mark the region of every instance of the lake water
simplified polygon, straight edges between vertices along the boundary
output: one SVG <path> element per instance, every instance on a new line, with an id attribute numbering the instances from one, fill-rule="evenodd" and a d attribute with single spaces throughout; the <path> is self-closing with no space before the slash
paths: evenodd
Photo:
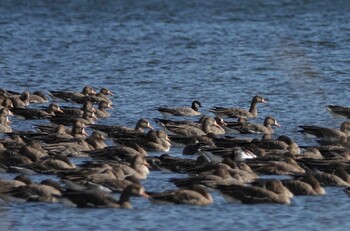
<path id="1" fill-rule="evenodd" d="M 150 120 L 161 116 L 155 108 L 163 105 L 178 106 L 189 105 L 195 99 L 202 101 L 201 112 L 209 114 L 208 109 L 213 106 L 231 106 L 248 108 L 252 97 L 257 94 L 268 98 L 268 105 L 259 105 L 257 122 L 262 122 L 266 115 L 273 115 L 283 127 L 276 129 L 276 137 L 281 134 L 289 135 L 301 145 L 317 144 L 297 133 L 298 125 L 312 124 L 337 128 L 344 119 L 332 117 L 325 109 L 326 104 L 336 104 L 349 106 L 350 72 L 350 5 L 348 1 L 309 1 L 305 0 L 257 1 L 188 1 L 184 0 L 172 1 L 153 0 L 143 1 L 53 1 L 1 0 L 0 8 L 0 87 L 11 90 L 24 91 L 47 90 L 81 90 L 84 85 L 91 85 L 96 89 L 107 87 L 116 94 L 113 99 L 115 105 L 110 118 L 97 121 L 101 124 L 119 124 L 133 126 L 141 116 Z M 67 208 L 59 204 L 32 203 L 0 205 L 0 230 L 195 230 L 348 230 L 350 223 L 348 216 L 350 198 L 339 188 L 326 188 L 327 196 L 317 197 L 295 197 L 290 205 L 245 205 L 227 202 L 217 193 L 212 191 L 215 203 L 206 207 L 163 205 L 155 205 L 142 198 L 132 198 L 133 210 Z M 172 177 L 181 177 L 186 175 L 158 172 L 151 172 L 149 178 L 143 182 L 146 190 L 159 191 L 175 187 L 166 180 Z M 32 123 L 13 119 L 13 130 L 32 129 Z M 181 157 L 182 148 L 172 148 L 169 154 Z M 1 174 L 2 177 L 14 177 L 10 174 Z M 33 176 L 39 180 L 44 176 Z M 148 153 L 155 156 L 161 153 Z"/>

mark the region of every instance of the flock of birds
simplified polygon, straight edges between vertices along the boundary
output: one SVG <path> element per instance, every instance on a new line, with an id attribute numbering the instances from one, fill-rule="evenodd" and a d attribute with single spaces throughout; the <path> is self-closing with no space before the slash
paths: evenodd
<path id="1" fill-rule="evenodd" d="M 350 195 L 350 155 L 349 148 L 350 122 L 344 121 L 339 129 L 314 126 L 300 126 L 300 132 L 314 136 L 319 143 L 316 147 L 301 147 L 288 136 L 283 135 L 273 139 L 274 127 L 281 127 L 273 116 L 266 116 L 263 125 L 250 122 L 258 116 L 257 105 L 267 103 L 263 97 L 255 96 L 252 100 L 249 110 L 238 108 L 213 107 L 209 110 L 215 117 L 204 115 L 200 112 L 201 103 L 194 100 L 191 107 L 160 107 L 156 109 L 165 116 L 153 119 L 161 129 L 153 129 L 150 122 L 143 118 L 139 120 L 134 128 L 120 125 L 105 125 L 94 121 L 108 117 L 113 104 L 109 96 L 114 94 L 104 87 L 97 93 L 89 86 L 85 86 L 81 92 L 65 91 L 33 92 L 25 91 L 21 93 L 0 89 L 0 133 L 3 133 L 0 143 L 0 172 L 18 173 L 14 179 L 0 179 L 0 199 L 5 202 L 34 201 L 53 203 L 62 203 L 67 206 L 92 207 L 131 208 L 130 196 L 142 196 L 156 203 L 166 203 L 200 205 L 209 205 L 214 202 L 210 192 L 215 190 L 221 193 L 227 200 L 250 204 L 265 203 L 290 204 L 294 196 L 305 195 L 326 195 L 325 186 L 343 187 L 345 192 Z M 176 185 L 176 189 L 165 189 L 161 192 L 146 191 L 141 184 L 153 170 L 187 174 L 182 178 L 170 178 L 169 181 Z M 43 121 L 34 124 L 35 130 L 13 130 L 10 120 L 12 115 L 16 119 Z M 334 114 L 350 118 L 350 108 L 328 104 L 327 109 Z M 33 174 L 55 175 L 59 181 L 48 178 L 40 182 L 33 182 L 30 177 Z M 183 157 L 169 155 L 173 146 L 183 148 Z M 252 138 L 239 134 L 262 134 L 262 139 Z M 85 157 L 78 165 L 72 162 L 72 157 Z M 30 107 L 39 103 L 49 105 L 45 108 Z M 170 118 L 182 118 L 196 118 L 193 120 L 170 120 Z M 107 139 L 112 140 L 114 145 L 106 145 Z M 59 106 L 60 102 L 64 102 L 71 106 Z M 115 198 L 114 193 L 120 193 L 119 199 Z M 265 174 L 276 176 L 264 178 Z M 90 135 L 85 131 L 88 127 Z"/>

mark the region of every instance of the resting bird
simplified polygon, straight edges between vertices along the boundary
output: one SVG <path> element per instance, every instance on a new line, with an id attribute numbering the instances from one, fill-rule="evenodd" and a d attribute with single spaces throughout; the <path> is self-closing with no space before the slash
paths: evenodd
<path id="1" fill-rule="evenodd" d="M 185 189 L 181 189 L 169 190 L 162 192 L 158 193 L 150 194 L 150 197 L 153 202 L 161 202 L 178 204 L 199 205 L 209 205 L 213 203 L 213 199 L 212 197 L 207 191 L 204 186 L 195 184 L 190 187 Z"/>
<path id="2" fill-rule="evenodd" d="M 348 137 L 350 134 L 350 122 L 346 121 L 345 121 L 341 124 L 340 129 L 323 127 L 313 125 L 309 125 L 299 126 L 302 130 L 298 131 L 308 135 L 310 135 L 327 140 L 338 141 L 343 137 Z"/>
<path id="3" fill-rule="evenodd" d="M 63 197 L 68 199 L 72 202 L 78 207 L 94 207 L 99 208 L 103 207 L 108 208 L 123 208 L 130 209 L 131 207 L 130 196 L 142 196 L 147 198 L 149 197 L 145 192 L 143 187 L 137 184 L 131 184 L 124 189 L 120 196 L 119 200 L 115 199 L 111 194 L 101 191 L 96 190 L 92 190 L 80 192 L 67 192 L 63 193 Z"/>
<path id="4" fill-rule="evenodd" d="M 197 116 L 202 114 L 199 111 L 199 107 L 201 107 L 201 103 L 199 101 L 195 100 L 194 102 L 193 100 L 191 107 L 158 107 L 160 108 L 156 109 L 164 115 L 185 116 Z"/>

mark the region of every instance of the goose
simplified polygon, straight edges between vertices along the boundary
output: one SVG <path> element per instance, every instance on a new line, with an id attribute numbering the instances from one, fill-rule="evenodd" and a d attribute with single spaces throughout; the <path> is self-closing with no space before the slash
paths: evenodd
<path id="1" fill-rule="evenodd" d="M 294 195 L 325 195 L 326 193 L 324 189 L 313 175 L 306 175 L 300 179 L 288 180 L 282 180 L 283 185 L 289 189 Z"/>
<path id="2" fill-rule="evenodd" d="M 299 165 L 294 159 L 290 157 L 287 157 L 282 160 L 263 161 L 254 166 L 250 164 L 252 163 L 246 163 L 252 167 L 257 172 L 268 174 L 286 175 L 300 173 L 305 173 L 305 169 L 299 166 Z"/>
<path id="3" fill-rule="evenodd" d="M 206 117 L 203 121 L 201 127 L 188 125 L 186 124 L 171 125 L 171 124 L 164 125 L 165 128 L 170 132 L 174 134 L 186 137 L 191 137 L 204 136 L 208 133 L 213 133 L 218 132 L 218 130 L 214 130 L 217 128 L 221 129 L 219 131 L 220 134 L 222 131 L 222 127 L 219 125 L 217 123 L 214 119 L 210 117 Z"/>
<path id="4" fill-rule="evenodd" d="M 110 135 L 111 136 L 116 133 L 129 134 L 133 134 L 144 133 L 146 128 L 152 130 L 153 128 L 150 124 L 148 120 L 144 118 L 142 118 L 137 121 L 135 128 L 130 128 L 125 126 L 119 125 L 114 125 L 108 126 L 110 125 L 92 124 L 88 126 L 95 130 L 99 130 Z"/>
<path id="5" fill-rule="evenodd" d="M 71 101 L 72 98 L 83 97 L 89 95 L 95 95 L 96 93 L 92 87 L 90 86 L 85 86 L 82 90 L 81 92 L 67 91 L 49 91 L 48 93 L 51 97 L 53 100 L 60 99 L 64 100 L 65 101 Z"/>
<path id="6" fill-rule="evenodd" d="M 30 183 L 13 189 L 13 190 L 3 193 L 6 197 L 4 198 L 20 198 L 26 201 L 48 202 L 58 202 L 60 197 L 62 196 L 62 192 L 58 189 L 49 184 L 47 184 L 47 181 L 43 181 L 43 183 Z"/>
<path id="7" fill-rule="evenodd" d="M 9 124 L 11 124 L 11 123 L 8 118 L 9 117 L 4 114 L 5 113 L 0 113 L 0 133 L 8 133 L 12 132 L 12 129 Z"/>
<path id="8" fill-rule="evenodd" d="M 343 117 L 350 118 L 350 107 L 335 105 L 326 105 L 326 109 L 333 115 L 337 117 L 338 116 Z"/>
<path id="9" fill-rule="evenodd" d="M 59 115 L 53 116 L 49 118 L 50 122 L 57 124 L 70 125 L 74 124 L 77 120 L 81 120 L 84 124 L 94 124 L 97 119 L 97 118 L 94 112 L 92 111 L 85 110 L 82 116 L 82 117 L 73 116 L 69 116 Z"/>
<path id="10" fill-rule="evenodd" d="M 210 108 L 209 111 L 213 113 L 217 116 L 225 118 L 225 117 L 234 118 L 256 118 L 257 116 L 257 104 L 260 103 L 267 103 L 267 101 L 262 97 L 257 95 L 253 97 L 249 111 L 239 108 L 232 108 L 216 107 Z"/>
<path id="11" fill-rule="evenodd" d="M 280 127 L 276 119 L 271 116 L 267 116 L 265 119 L 263 124 L 256 124 L 250 123 L 237 128 L 234 129 L 236 129 L 242 134 L 253 134 L 257 133 L 272 134 L 274 133 L 272 126 Z"/>
<path id="12" fill-rule="evenodd" d="M 199 111 L 199 107 L 201 107 L 201 103 L 199 101 L 195 100 L 194 102 L 193 100 L 191 107 L 161 107 L 157 108 L 157 110 L 167 117 L 167 115 L 180 116 L 197 116 L 202 114 Z"/>
<path id="13" fill-rule="evenodd" d="M 113 140 L 118 143 L 124 145 L 129 145 L 133 143 L 136 143 L 147 151 L 159 151 L 168 152 L 170 149 L 171 145 L 170 140 L 167 134 L 163 131 L 159 130 L 155 131 L 156 130 L 150 130 L 146 134 L 142 133 L 136 134 L 113 134 Z"/>
<path id="14" fill-rule="evenodd" d="M 104 101 L 99 102 L 98 107 L 95 112 L 97 118 L 106 118 L 110 116 L 107 110 L 105 109 L 113 109 L 113 108 L 107 101 L 103 100 Z"/>
<path id="15" fill-rule="evenodd" d="M 150 197 L 145 193 L 144 189 L 141 185 L 133 184 L 126 187 L 122 192 L 119 200 L 115 199 L 111 194 L 101 191 L 97 190 L 93 190 L 78 192 L 64 192 L 63 197 L 68 199 L 76 205 L 76 207 L 81 208 L 87 207 L 94 208 L 121 208 L 130 209 L 132 208 L 130 200 L 130 196 L 142 196 L 146 198 Z"/>
<path id="16" fill-rule="evenodd" d="M 11 98 L 13 105 L 14 108 L 23 108 L 29 105 L 30 101 L 29 102 L 30 93 L 28 91 L 24 91 L 21 95 L 17 96 L 16 95 L 11 97 Z"/>
<path id="17" fill-rule="evenodd" d="M 267 180 L 266 183 L 265 188 L 263 187 L 248 185 L 217 185 L 216 188 L 223 194 L 226 199 L 232 200 L 238 200 L 245 204 L 269 203 L 286 204 L 290 204 L 293 194 L 283 185 L 281 181 L 277 180 Z"/>
<path id="18" fill-rule="evenodd" d="M 241 178 L 237 175 L 233 176 L 231 176 L 227 168 L 223 166 L 219 165 L 214 171 L 194 176 L 192 176 L 185 178 L 171 178 L 169 182 L 173 182 L 177 187 L 188 187 L 194 184 L 198 184 L 203 185 L 209 187 L 214 187 L 219 184 L 221 185 L 242 184 L 243 182 Z"/>
<path id="19" fill-rule="evenodd" d="M 204 206 L 209 205 L 213 203 L 213 199 L 211 195 L 207 191 L 204 186 L 200 185 L 193 185 L 188 188 L 182 189 L 167 190 L 163 192 L 155 193 L 152 194 L 148 193 L 150 196 L 151 201 L 156 203 L 163 202 L 177 204 L 182 204 L 195 205 Z"/>
<path id="20" fill-rule="evenodd" d="M 29 102 L 32 103 L 47 103 L 48 101 L 48 100 L 44 92 L 40 91 L 37 91 L 33 92 L 33 94 L 30 94 L 29 98 Z"/>
<path id="21" fill-rule="evenodd" d="M 92 148 L 90 149 L 103 149 L 107 146 L 105 142 L 105 138 L 101 132 L 97 131 L 93 131 L 90 137 L 86 138 L 85 140 Z"/>
<path id="22" fill-rule="evenodd" d="M 102 88 L 99 93 L 94 94 L 90 94 L 83 96 L 74 96 L 70 98 L 71 101 L 77 103 L 82 104 L 87 101 L 91 101 L 93 103 L 97 104 L 101 102 L 102 101 L 104 101 L 108 102 L 110 105 L 114 105 L 113 104 L 112 100 L 108 98 L 108 95 L 113 95 L 113 93 L 106 88 Z"/>
<path id="23" fill-rule="evenodd" d="M 51 103 L 46 110 L 37 109 L 29 108 L 13 108 L 11 111 L 18 117 L 26 119 L 45 119 L 56 115 L 56 113 L 63 113 L 58 104 L 54 103 Z"/>
<path id="24" fill-rule="evenodd" d="M 299 132 L 301 132 L 305 134 L 306 135 L 317 136 L 315 137 L 321 138 L 325 140 L 336 141 L 340 141 L 341 137 L 348 137 L 350 134 L 350 122 L 346 121 L 345 121 L 341 123 L 340 129 L 323 127 L 318 126 L 314 125 L 308 125 L 298 126 L 303 130 L 299 130 Z"/>
<path id="25" fill-rule="evenodd" d="M 73 116 L 82 117 L 84 113 L 84 111 L 89 111 L 96 112 L 96 111 L 92 102 L 90 101 L 85 101 L 81 108 L 73 107 L 61 107 L 62 112 L 63 110 L 63 115 L 66 116 Z"/>
<path id="26" fill-rule="evenodd" d="M 9 108 L 9 109 L 13 108 L 13 104 L 11 99 L 6 97 L 7 98 L 1 99 L 0 97 L 0 103 L 1 101 L 0 108 L 0 109 L 5 108 Z"/>
<path id="27" fill-rule="evenodd" d="M 27 177 L 24 175 L 18 175 L 12 180 L 8 180 L 0 179 L 0 193 L 1 193 L 13 190 L 15 188 L 26 185 L 31 183 L 31 180 Z"/>

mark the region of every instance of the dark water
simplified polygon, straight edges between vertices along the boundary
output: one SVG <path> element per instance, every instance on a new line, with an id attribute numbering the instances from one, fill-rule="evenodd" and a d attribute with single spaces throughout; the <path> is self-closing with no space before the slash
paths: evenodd
<path id="1" fill-rule="evenodd" d="M 269 104 L 259 107 L 259 123 L 267 115 L 273 115 L 282 126 L 275 135 L 288 134 L 300 144 L 313 144 L 313 140 L 308 140 L 296 132 L 298 125 L 311 124 L 338 128 L 343 119 L 332 117 L 323 106 L 327 104 L 349 105 L 350 74 L 350 5 L 348 1 L 242 1 L 163 1 L 159 0 L 141 1 L 29 1 L 1 0 L 0 8 L 0 87 L 12 90 L 81 90 L 84 85 L 92 85 L 97 89 L 107 87 L 117 94 L 113 99 L 115 107 L 110 118 L 98 122 L 102 124 L 123 124 L 132 127 L 140 117 L 152 119 L 161 115 L 154 109 L 161 105 L 187 105 L 195 99 L 202 101 L 204 114 L 212 106 L 235 106 L 247 108 L 253 95 L 260 94 L 268 98 Z M 296 197 L 289 206 L 271 205 L 250 206 L 226 202 L 221 196 L 213 192 L 215 203 L 207 207 L 155 205 L 141 198 L 133 199 L 134 208 L 130 210 L 96 209 L 82 209 L 66 208 L 61 205 L 35 203 L 0 205 L 0 230 L 194 230 L 347 230 L 350 224 L 348 217 L 350 200 L 340 188 L 326 188 L 327 195 L 322 197 Z M 160 191 L 174 186 L 167 182 L 167 178 L 181 175 L 153 171 L 144 183 L 147 190 Z M 13 129 L 32 129 L 30 123 L 13 119 Z M 182 148 L 171 148 L 170 155 L 181 156 Z"/>

